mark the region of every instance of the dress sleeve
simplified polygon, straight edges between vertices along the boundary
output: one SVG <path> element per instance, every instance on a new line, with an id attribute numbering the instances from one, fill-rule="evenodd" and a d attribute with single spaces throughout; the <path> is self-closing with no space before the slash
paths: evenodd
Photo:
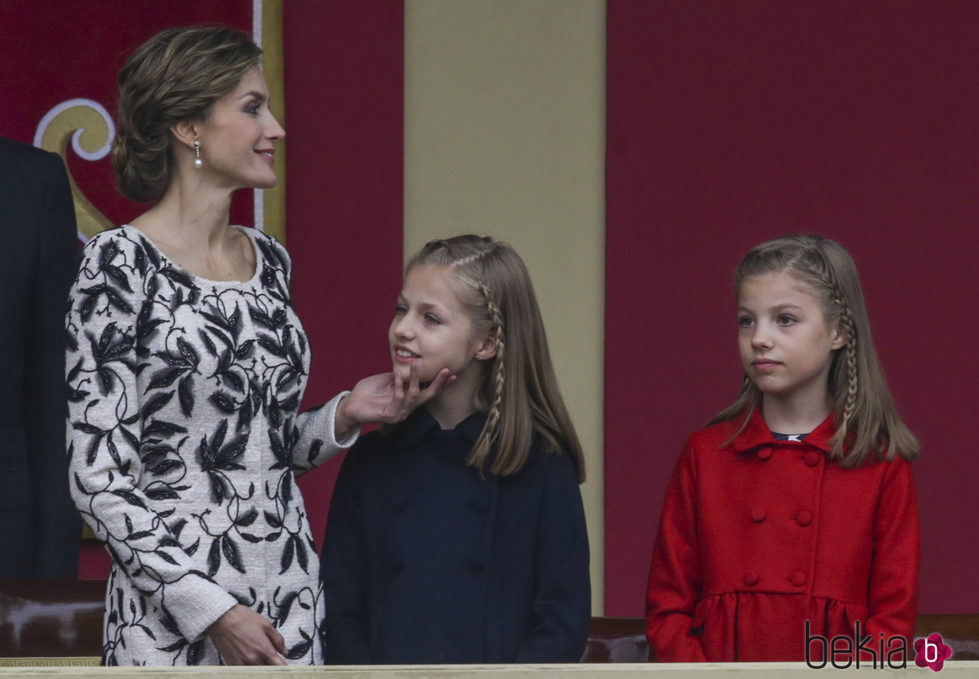
<path id="1" fill-rule="evenodd" d="M 363 465 L 364 452 L 356 445 L 344 460 L 332 496 L 323 546 L 321 573 L 323 582 L 326 613 L 325 656 L 328 664 L 368 664 L 372 662 L 369 639 L 370 625 L 366 593 L 369 568 L 367 561 L 365 539 L 367 535 L 359 500 L 363 478 L 359 470 Z"/>
<path id="2" fill-rule="evenodd" d="M 578 662 L 586 647 L 590 621 L 591 605 L 588 538 L 577 473 L 569 454 L 547 455 L 547 471 L 538 518 L 538 539 L 536 547 L 535 586 L 529 632 L 517 652 L 515 662 L 525 663 L 542 662 Z"/>
<path id="3" fill-rule="evenodd" d="M 870 608 L 865 631 L 877 640 L 879 632 L 886 638 L 896 635 L 903 636 L 911 645 L 917 614 L 917 592 L 920 561 L 920 532 L 917 496 L 910 463 L 901 458 L 888 463 L 875 511 L 873 531 L 873 555 L 868 602 Z"/>
<path id="4" fill-rule="evenodd" d="M 349 448 L 357 441 L 360 432 L 359 428 L 338 440 L 335 431 L 335 416 L 338 405 L 350 392 L 345 390 L 323 405 L 306 411 L 296 416 L 291 455 L 293 470 L 296 475 L 300 475 L 321 464 L 333 457 L 342 450 Z M 283 273 L 285 288 L 281 294 L 291 297 L 292 265 L 291 258 L 286 248 L 272 236 L 258 242 L 266 259 L 272 262 Z"/>
<path id="5" fill-rule="evenodd" d="M 136 379 L 142 367 L 136 352 L 138 321 L 150 278 L 146 277 L 146 257 L 139 245 L 110 231 L 91 241 L 85 248 L 80 269 L 71 290 L 66 322 L 68 410 L 67 441 L 71 494 L 84 519 L 106 546 L 116 563 L 140 592 L 156 601 L 188 641 L 193 641 L 238 601 L 206 575 L 197 569 L 168 527 L 165 516 L 154 511 L 151 496 L 138 483 L 144 472 L 140 455 L 143 401 Z"/>
<path id="6" fill-rule="evenodd" d="M 693 630 L 693 622 L 703 578 L 698 546 L 696 473 L 692 450 L 688 442 L 680 457 L 671 477 L 665 498 L 657 537 L 654 545 L 646 601 L 646 631 L 653 659 L 668 662 L 707 662 L 700 640 Z"/>
<path id="7" fill-rule="evenodd" d="M 341 400 L 348 395 L 350 391 L 344 391 L 323 405 L 299 414 L 296 421 L 295 443 L 292 449 L 292 462 L 294 470 L 298 475 L 319 465 L 333 457 L 342 450 L 350 447 L 358 440 L 360 431 L 358 427 L 341 439 L 336 439 L 335 426 L 336 410 Z"/>
<path id="8" fill-rule="evenodd" d="M 44 153 L 40 221 L 36 226 L 39 254 L 33 266 L 33 275 L 24 384 L 24 410 L 28 448 L 31 452 L 31 474 L 33 495 L 37 500 L 35 556 L 35 576 L 41 578 L 75 578 L 77 574 L 81 529 L 80 521 L 69 496 L 63 425 L 66 415 L 64 380 L 65 351 L 63 330 L 66 296 L 75 270 L 78 247 L 74 211 L 67 175 L 62 160 L 55 155 Z"/>

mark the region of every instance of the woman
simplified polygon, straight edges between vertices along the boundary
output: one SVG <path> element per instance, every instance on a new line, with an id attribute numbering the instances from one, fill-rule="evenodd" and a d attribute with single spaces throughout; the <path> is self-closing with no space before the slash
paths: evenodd
<path id="1" fill-rule="evenodd" d="M 309 371 L 310 349 L 289 297 L 291 266 L 287 251 L 270 236 L 229 224 L 229 205 L 235 189 L 275 186 L 274 147 L 285 133 L 268 108 L 268 91 L 258 66 L 261 52 L 245 35 L 227 28 L 199 27 L 164 31 L 138 48 L 119 72 L 119 120 L 112 158 L 122 192 L 133 199 L 157 203 L 129 224 L 100 234 L 87 244 L 68 304 L 69 459 L 73 497 L 83 516 L 114 557 L 106 599 L 103 660 L 106 664 L 273 664 L 322 662 L 321 627 L 324 614 L 314 543 L 294 475 L 315 466 L 354 442 L 361 422 L 396 422 L 442 387 L 447 371 L 422 391 L 414 374 L 407 388 L 395 374 L 372 376 L 316 410 L 297 414 Z"/>

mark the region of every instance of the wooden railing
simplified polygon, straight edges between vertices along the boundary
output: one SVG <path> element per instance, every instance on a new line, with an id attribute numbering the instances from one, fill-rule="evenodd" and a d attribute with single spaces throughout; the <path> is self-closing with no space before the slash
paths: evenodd
<path id="1" fill-rule="evenodd" d="M 42 663 L 44 658 L 58 658 L 62 664 L 72 658 L 74 663 L 97 664 L 101 649 L 101 635 L 105 588 L 105 580 L 85 581 L 46 581 L 0 582 L 0 665 L 16 663 L 17 659 L 31 658 L 34 665 Z M 644 621 L 640 618 L 613 618 L 595 617 L 592 621 L 588 644 L 581 662 L 588 663 L 641 663 L 648 661 L 648 647 L 644 633 Z M 921 637 L 937 631 L 955 653 L 953 660 L 979 660 L 979 615 L 920 615 L 915 633 Z"/>

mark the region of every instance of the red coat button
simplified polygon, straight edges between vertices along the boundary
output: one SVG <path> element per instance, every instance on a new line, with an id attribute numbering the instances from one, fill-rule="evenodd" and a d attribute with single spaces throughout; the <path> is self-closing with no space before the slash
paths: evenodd
<path id="1" fill-rule="evenodd" d="M 790 582 L 795 586 L 800 587 L 806 584 L 807 578 L 806 574 L 801 571 L 795 571 L 790 578 Z"/>
<path id="2" fill-rule="evenodd" d="M 818 453 L 814 451 L 810 451 L 805 454 L 804 458 L 805 464 L 811 467 L 815 467 L 819 462 L 822 456 Z"/>
<path id="3" fill-rule="evenodd" d="M 765 508 L 761 507 L 752 508 L 751 517 L 754 522 L 761 522 L 766 518 L 767 514 Z"/>
<path id="4" fill-rule="evenodd" d="M 753 586 L 757 584 L 759 580 L 758 574 L 752 571 L 749 571 L 744 573 L 743 580 L 744 584 L 748 586 Z"/>
<path id="5" fill-rule="evenodd" d="M 812 522 L 813 516 L 811 512 L 807 510 L 802 510 L 796 515 L 796 520 L 800 526 L 808 526 Z"/>
<path id="6" fill-rule="evenodd" d="M 765 447 L 758 451 L 757 455 L 760 460 L 767 460 L 772 457 L 773 452 L 771 448 Z"/>

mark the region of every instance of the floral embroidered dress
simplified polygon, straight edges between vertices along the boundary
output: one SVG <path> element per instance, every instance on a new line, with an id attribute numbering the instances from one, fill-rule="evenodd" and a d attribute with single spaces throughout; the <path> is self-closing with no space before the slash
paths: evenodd
<path id="1" fill-rule="evenodd" d="M 284 637 L 290 663 L 322 664 L 321 626 L 324 615 L 316 554 L 304 505 L 294 478 L 354 442 L 334 440 L 334 414 L 342 394 L 318 409 L 297 415 L 308 374 L 311 351 L 289 296 L 291 263 L 285 249 L 272 238 L 252 229 L 241 229 L 253 243 L 257 270 L 250 281 L 217 282 L 195 277 L 177 267 L 134 227 L 125 226 L 99 234 L 87 244 L 70 298 L 67 319 L 68 451 L 73 498 L 85 520 L 114 557 L 106 596 L 103 659 L 106 664 L 217 664 L 221 659 L 204 631 L 237 602 L 266 616 Z"/>

